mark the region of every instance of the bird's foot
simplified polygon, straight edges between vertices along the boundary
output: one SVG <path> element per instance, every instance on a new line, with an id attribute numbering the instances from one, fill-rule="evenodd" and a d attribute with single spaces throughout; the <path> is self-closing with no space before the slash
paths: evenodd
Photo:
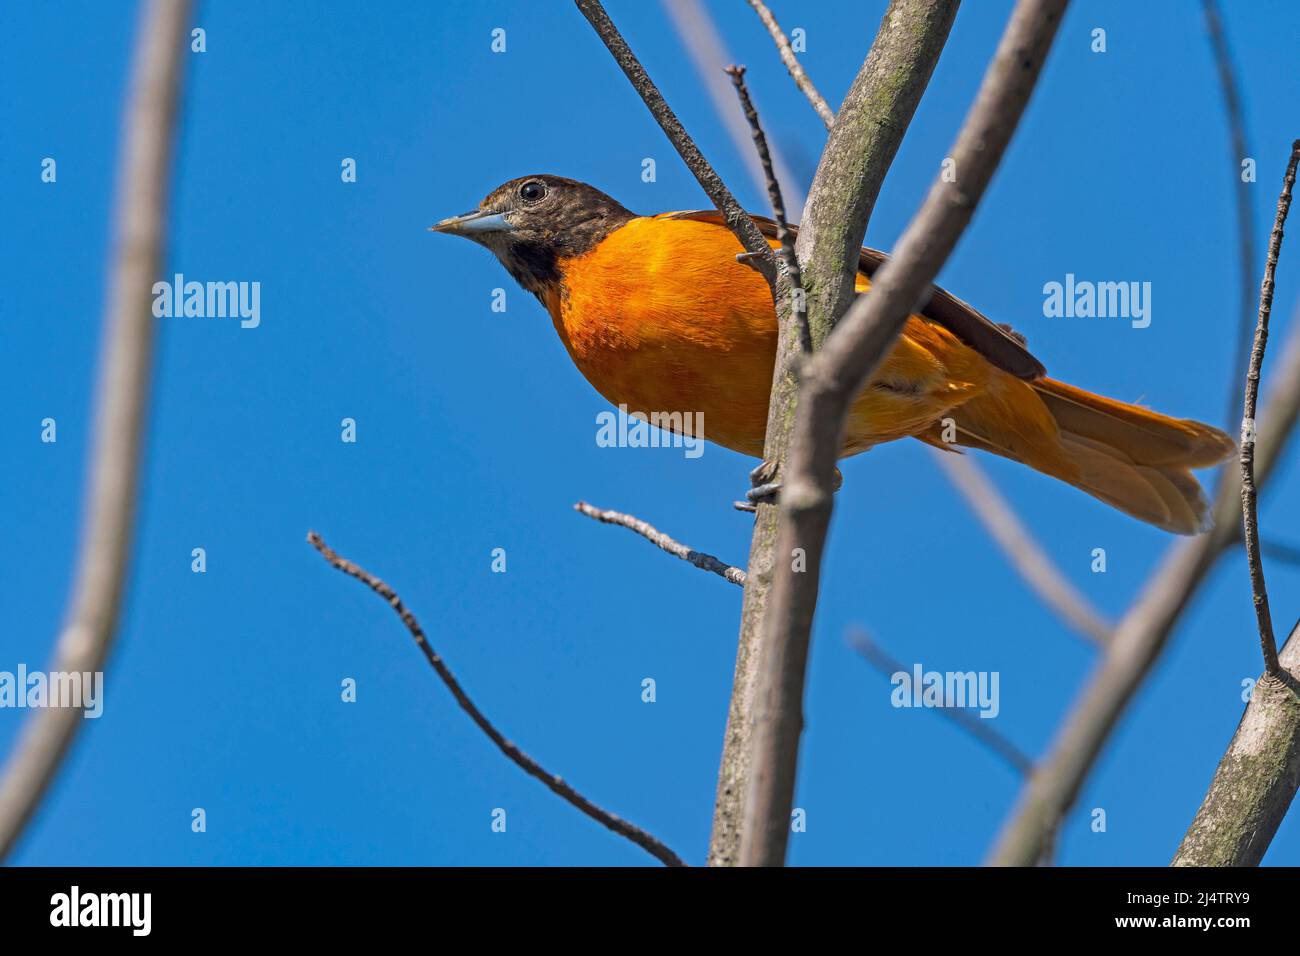
<path id="1" fill-rule="evenodd" d="M 752 513 L 756 512 L 758 503 L 778 503 L 782 482 L 777 478 L 779 467 L 778 463 L 764 460 L 750 472 L 751 488 L 746 493 L 746 501 L 737 501 L 732 504 L 735 509 Z M 832 490 L 836 492 L 842 487 L 843 481 L 842 471 L 836 466 L 834 473 Z"/>
<path id="2" fill-rule="evenodd" d="M 778 462 L 765 460 L 750 471 L 751 488 L 746 492 L 746 501 L 737 501 L 732 504 L 738 511 L 756 512 L 758 503 L 777 503 L 782 483 L 776 479 L 779 467 Z"/>

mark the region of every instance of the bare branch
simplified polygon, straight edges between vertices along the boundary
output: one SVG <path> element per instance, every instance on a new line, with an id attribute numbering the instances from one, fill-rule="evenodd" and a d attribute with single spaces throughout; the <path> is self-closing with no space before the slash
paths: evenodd
<path id="1" fill-rule="evenodd" d="M 959 5 L 958 0 L 892 0 L 882 19 L 878 35 L 848 93 L 828 137 L 801 220 L 797 248 L 809 297 L 809 313 L 814 345 L 817 349 L 854 300 L 861 245 L 878 193 L 945 44 Z M 778 354 L 779 369 L 785 358 Z"/>
<path id="2" fill-rule="evenodd" d="M 1240 284 L 1240 324 L 1234 329 L 1235 355 L 1229 378 L 1228 421 L 1233 420 L 1239 399 L 1237 390 L 1240 377 L 1246 373 L 1248 351 L 1255 308 L 1255 294 L 1253 282 L 1255 254 L 1254 244 L 1255 224 L 1248 183 L 1242 179 L 1240 165 L 1249 155 L 1245 131 L 1244 112 L 1239 91 L 1240 87 L 1233 65 L 1216 0 L 1202 0 L 1203 12 L 1219 79 L 1229 129 L 1232 176 L 1237 217 Z"/>
<path id="3" fill-rule="evenodd" d="M 852 297 L 861 242 L 876 196 L 941 52 L 957 7 L 957 0 L 892 0 L 870 51 L 840 111 L 811 188 L 797 243 L 803 284 L 808 291 L 809 325 L 815 347 Z M 780 561 L 777 552 L 778 508 L 764 501 L 758 504 L 749 556 L 733 687 L 720 770 L 709 856 L 710 865 L 734 865 L 738 862 L 748 782 L 758 674 L 759 646 L 773 577 Z M 796 370 L 804 358 L 799 331 L 786 302 L 777 295 L 779 335 L 764 447 L 765 469 L 778 470 L 785 457 L 794 420 L 798 385 Z"/>
<path id="4" fill-rule="evenodd" d="M 836 462 L 841 452 L 847 414 L 852 403 L 923 297 L 969 222 L 1022 116 L 1064 12 L 1066 0 L 1019 0 L 951 154 L 957 174 L 955 183 L 937 179 L 922 207 L 901 238 L 894 256 L 877 271 L 871 292 L 856 303 L 805 366 L 783 490 L 777 555 L 801 552 L 806 565 L 797 572 L 789 561 L 779 562 L 766 616 L 741 857 L 741 865 L 782 865 L 785 856 L 802 724 L 803 685 L 823 551 L 831 514 Z M 838 121 L 831 138 L 843 128 Z"/>
<path id="5" fill-rule="evenodd" d="M 1074 629 L 1096 643 L 1102 644 L 1109 639 L 1111 624 L 1074 589 L 1056 567 L 1006 500 L 973 459 L 943 454 L 935 450 L 935 454 L 945 474 L 963 496 L 974 513 L 1030 587 Z M 833 126 L 834 119 L 813 85 L 795 59 L 788 40 L 765 5 L 759 0 L 748 0 L 773 35 L 791 73 L 829 129 Z M 1251 294 L 1248 277 L 1245 282 L 1248 300 Z"/>
<path id="6" fill-rule="evenodd" d="M 1242 480 L 1241 491 L 1244 533 L 1253 597 L 1266 673 L 1271 676 L 1277 673 L 1279 665 L 1260 550 L 1257 503 L 1254 472 L 1256 402 L 1262 365 L 1266 349 L 1274 289 L 1275 273 L 1300 156 L 1300 139 L 1293 144 L 1277 206 L 1277 212 L 1269 243 L 1264 276 L 1261 286 L 1258 317 L 1246 380 L 1240 458 Z"/>
<path id="7" fill-rule="evenodd" d="M 966 708 L 944 706 L 936 709 L 939 715 L 949 720 L 991 750 L 1022 776 L 1033 772 L 1033 760 L 1011 741 L 990 726 L 986 720 L 974 715 Z M 885 676 L 892 679 L 893 675 L 901 673 L 910 675 L 910 668 L 890 655 L 863 631 L 855 631 L 849 638 L 851 646 L 869 663 Z"/>
<path id="8" fill-rule="evenodd" d="M 804 70 L 796 57 L 789 40 L 766 5 L 760 0 L 748 0 L 775 42 L 780 56 L 795 84 L 806 97 L 827 128 L 832 128 L 835 122 L 835 115 Z"/>
<path id="9" fill-rule="evenodd" d="M 770 284 L 775 284 L 777 272 L 775 256 L 757 226 L 737 201 L 697 147 L 608 16 L 599 0 L 575 0 L 576 5 L 591 24 L 694 176 L 722 214 L 728 226 L 751 256 L 750 262 L 765 276 Z"/>
<path id="10" fill-rule="evenodd" d="M 1064 576 L 1041 547 L 997 488 L 969 456 L 932 449 L 933 456 L 1026 583 L 1070 626 L 1096 644 L 1103 645 L 1111 638 L 1112 626 Z"/>
<path id="11" fill-rule="evenodd" d="M 731 85 L 723 74 L 724 69 L 733 59 L 711 13 L 702 0 L 663 0 L 679 39 L 688 52 L 702 84 L 708 93 L 712 106 L 744 164 L 755 189 L 761 194 L 766 188 L 765 173 L 751 147 L 751 131 L 744 119 L 734 108 L 734 96 Z M 803 184 L 790 167 L 779 149 L 773 144 L 771 154 L 778 180 L 784 184 L 785 194 L 792 208 L 801 208 L 804 201 Z"/>
<path id="12" fill-rule="evenodd" d="M 744 570 L 724 563 L 712 555 L 694 550 L 678 542 L 648 523 L 631 515 L 611 510 L 597 508 L 584 502 L 579 502 L 574 505 L 575 510 L 600 522 L 622 526 L 640 535 L 663 550 L 701 569 L 719 575 L 731 583 L 743 587 L 747 578 Z"/>
<path id="13" fill-rule="evenodd" d="M 1174 866 L 1252 866 L 1260 863 L 1300 785 L 1300 623 L 1296 625 L 1282 652 L 1279 671 L 1261 676 L 1254 687 L 1250 701 L 1204 799 L 1173 860 Z"/>
<path id="14" fill-rule="evenodd" d="M 1240 472 L 1226 472 L 1215 497 L 1214 527 L 1209 533 L 1176 543 L 1117 627 L 1102 659 L 1058 731 L 1052 747 L 1021 794 L 990 855 L 992 865 L 1026 866 L 1035 864 L 1054 841 L 1062 819 L 1074 803 L 1112 731 L 1166 645 L 1180 617 L 1220 555 L 1240 542 Z M 1282 457 L 1300 414 L 1300 333 L 1292 336 L 1257 426 L 1256 481 L 1262 488 Z"/>
<path id="15" fill-rule="evenodd" d="M 152 367 L 155 321 L 151 311 L 151 286 L 161 271 L 176 110 L 190 10 L 189 0 L 154 0 L 143 8 L 137 34 L 118 174 L 112 248 L 88 481 L 88 497 L 69 619 L 58 639 L 54 671 L 86 673 L 102 672 L 111 651 L 129 564 Z M 82 708 L 52 707 L 35 711 L 23 728 L 0 782 L 0 859 L 6 858 L 41 800 L 82 723 Z"/>
<path id="16" fill-rule="evenodd" d="M 733 65 L 724 70 L 731 78 L 741 105 L 743 113 L 751 129 L 754 145 L 764 173 L 767 191 L 777 225 L 776 235 L 781 247 L 781 257 L 786 269 L 787 284 L 785 293 L 789 299 L 789 307 L 799 332 L 801 349 L 807 354 L 812 348 L 808 324 L 806 304 L 798 259 L 795 252 L 793 237 L 789 229 L 780 185 L 774 170 L 771 156 L 758 114 L 753 104 L 744 81 L 745 67 Z"/>
<path id="17" fill-rule="evenodd" d="M 416 618 L 391 587 L 356 564 L 337 555 L 315 531 L 308 533 L 307 540 L 336 569 L 359 580 L 386 601 L 405 625 L 428 662 L 465 712 L 505 756 L 530 775 L 539 780 L 553 792 L 593 819 L 639 846 L 668 866 L 685 866 L 684 861 L 651 834 L 593 803 L 558 776 L 547 771 L 512 742 L 504 737 L 471 700 L 441 657 L 432 647 Z"/>

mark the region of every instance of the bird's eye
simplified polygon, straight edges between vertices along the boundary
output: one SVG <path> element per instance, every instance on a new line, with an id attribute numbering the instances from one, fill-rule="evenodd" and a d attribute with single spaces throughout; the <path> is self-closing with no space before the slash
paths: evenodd
<path id="1" fill-rule="evenodd" d="M 525 201 L 534 202 L 541 200 L 546 194 L 546 185 L 537 181 L 530 181 L 523 184 L 520 188 L 519 194 Z"/>

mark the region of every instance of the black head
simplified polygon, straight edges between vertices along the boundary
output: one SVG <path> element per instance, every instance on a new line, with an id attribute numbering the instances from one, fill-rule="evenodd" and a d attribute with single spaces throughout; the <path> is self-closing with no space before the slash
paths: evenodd
<path id="1" fill-rule="evenodd" d="M 521 286 L 539 296 L 560 280 L 562 260 L 582 255 L 635 215 L 611 197 L 590 186 L 574 180 L 550 175 L 533 175 L 511 180 L 489 193 L 475 211 L 439 222 L 430 230 L 463 236 L 491 250 Z"/>

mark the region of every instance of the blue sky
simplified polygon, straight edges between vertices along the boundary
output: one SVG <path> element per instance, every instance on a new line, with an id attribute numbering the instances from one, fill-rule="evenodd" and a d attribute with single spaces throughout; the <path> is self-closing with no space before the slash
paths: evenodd
<path id="1" fill-rule="evenodd" d="M 261 325 L 247 330 L 231 319 L 162 318 L 136 551 L 102 719 L 90 722 L 13 861 L 23 864 L 654 864 L 645 854 L 587 819 L 508 763 L 456 707 L 391 613 L 374 595 L 327 567 L 304 540 L 308 528 L 397 587 L 476 701 L 512 739 L 598 802 L 652 831 L 694 864 L 704 861 L 732 669 L 741 591 L 571 510 L 578 499 L 633 512 L 697 547 L 743 563 L 752 519 L 731 509 L 754 462 L 714 446 L 692 461 L 676 449 L 604 449 L 594 441 L 603 401 L 571 365 L 546 315 L 483 250 L 424 231 L 511 177 L 542 170 L 590 181 L 638 212 L 704 207 L 708 203 L 579 13 L 556 3 L 200 4 L 208 52 L 190 55 L 166 275 L 261 282 Z M 940 282 L 997 320 L 1014 323 L 1055 377 L 1164 411 L 1223 423 L 1238 297 L 1233 173 L 1220 94 L 1196 2 L 1073 4 L 1016 140 Z M 1011 570 L 918 443 L 903 441 L 845 463 L 814 640 L 798 798 L 809 824 L 790 844 L 794 864 L 978 864 L 1016 796 L 1020 780 L 989 751 L 933 712 L 892 708 L 889 683 L 845 645 L 848 630 L 864 626 L 894 657 L 932 669 L 998 671 L 1002 700 L 995 727 L 1029 753 L 1041 753 L 1095 660 Z M 47 667 L 71 581 L 103 299 L 108 218 L 134 4 L 8 4 L 0 15 L 1 352 L 0 670 Z M 1241 681 L 1261 671 L 1243 559 L 1222 562 L 1100 762 L 1061 838 L 1060 862 L 1081 865 L 1163 864 L 1186 829 L 1242 710 Z M 1119 616 L 1173 539 L 1008 462 L 980 459 L 1075 585 L 1108 614 Z M 887 251 L 914 212 L 959 126 L 1010 9 L 1010 2 L 967 2 L 882 193 L 866 241 Z M 1226 4 L 1226 25 L 1243 80 L 1261 250 L 1295 127 L 1300 6 L 1281 1 Z M 749 208 L 766 212 L 660 4 L 617 1 L 608 9 L 706 154 Z M 708 4 L 790 166 L 809 178 L 825 136 L 746 4 Z M 806 29 L 805 67 L 834 104 L 852 82 L 885 3 L 773 4 L 785 27 Z M 1153 323 L 1042 317 L 1042 285 L 1067 274 L 1153 283 Z M 1273 538 L 1300 540 L 1294 452 L 1263 497 L 1262 524 Z M 1300 250 L 1287 248 L 1278 275 L 1273 354 L 1294 330 Z M 1300 611 L 1300 569 L 1271 562 L 1267 568 L 1279 631 Z M 1300 824 L 1291 815 L 1265 862 L 1300 864 Z M 23 711 L 0 710 L 0 750 L 11 746 Z M 57 183 L 41 183 L 42 158 L 57 159 Z M 45 417 L 57 419 L 58 443 L 39 441 Z M 356 158 L 357 182 L 340 182 L 342 158 Z M 1089 572 L 1094 547 L 1108 553 L 1106 574 Z M 1090 52 L 1093 28 L 1107 30 L 1107 53 Z M 194 547 L 207 549 L 207 573 L 190 571 Z M 358 441 L 340 441 L 342 418 L 356 419 Z M 491 572 L 492 549 L 506 548 L 507 573 Z M 190 832 L 193 808 L 207 811 L 207 832 Z M 1093 807 L 1107 810 L 1106 833 L 1090 830 Z M 492 29 L 506 29 L 506 53 L 490 51 Z M 641 702 L 644 677 L 657 681 L 657 702 Z M 356 703 L 339 699 L 344 678 L 357 681 Z M 657 160 L 657 182 L 640 180 L 645 157 Z M 507 810 L 506 833 L 491 831 L 493 809 Z M 497 287 L 507 289 L 507 311 L 490 310 Z"/>

